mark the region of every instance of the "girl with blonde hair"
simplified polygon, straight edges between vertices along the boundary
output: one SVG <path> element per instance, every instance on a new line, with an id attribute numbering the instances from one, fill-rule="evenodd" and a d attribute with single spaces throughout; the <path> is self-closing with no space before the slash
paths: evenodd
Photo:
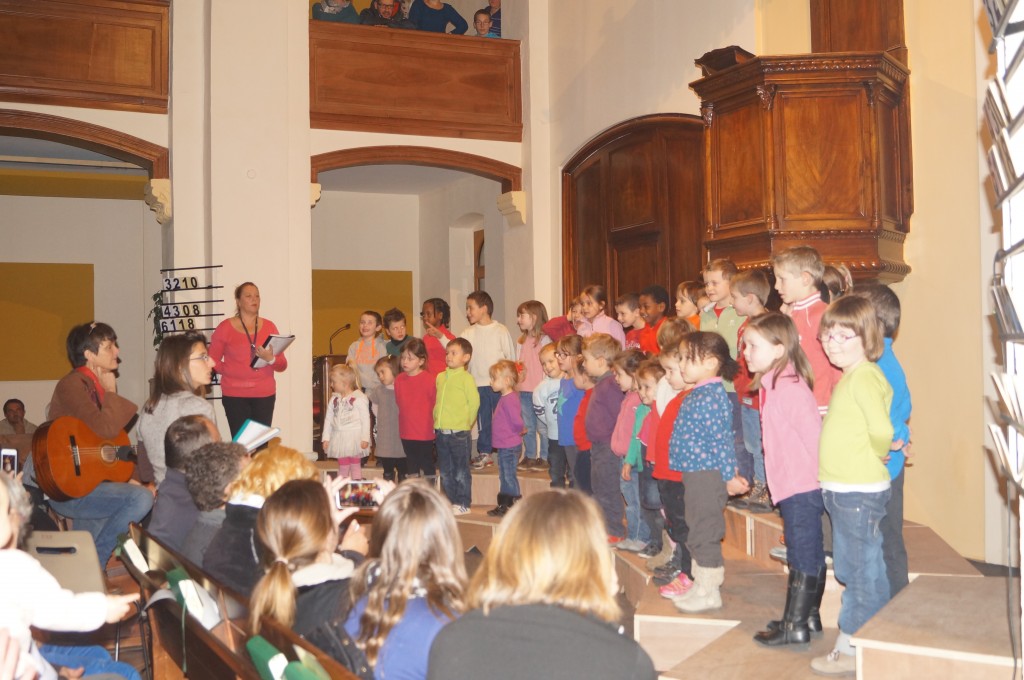
<path id="1" fill-rule="evenodd" d="M 656 677 L 651 659 L 635 641 L 622 635 L 618 622 L 622 612 L 616 601 L 618 586 L 612 554 L 607 546 L 603 515 L 593 500 L 574 490 L 554 489 L 529 496 L 511 509 L 497 531 L 467 594 L 467 605 L 473 609 L 441 631 L 431 649 L 429 679 L 452 680 L 486 677 L 490 680 L 511 680 L 526 677 L 566 678 L 651 679 Z"/>
<path id="2" fill-rule="evenodd" d="M 448 501 L 432 487 L 419 480 L 409 480 L 398 487 L 384 499 L 372 526 L 367 560 L 352 579 L 351 594 L 354 604 L 345 624 L 346 631 L 364 652 L 377 678 L 426 678 L 428 656 L 432 642 L 439 631 L 463 611 L 463 592 L 466 580 L 461 539 Z"/>

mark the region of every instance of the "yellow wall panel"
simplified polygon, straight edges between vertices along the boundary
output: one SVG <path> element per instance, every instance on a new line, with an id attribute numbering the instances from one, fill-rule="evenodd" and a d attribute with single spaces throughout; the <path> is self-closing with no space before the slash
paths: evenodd
<path id="1" fill-rule="evenodd" d="M 374 310 L 381 314 L 395 306 L 405 313 L 408 321 L 407 325 L 411 332 L 413 319 L 420 311 L 412 309 L 412 271 L 361 271 L 339 270 L 312 270 L 313 341 L 313 355 L 317 356 L 329 353 L 329 337 L 336 329 L 349 322 L 353 327 L 339 334 L 332 342 L 336 354 L 345 354 L 350 344 L 358 338 L 358 323 L 360 314 L 365 310 Z"/>
<path id="2" fill-rule="evenodd" d="M 65 349 L 65 340 L 72 326 L 94 320 L 94 273 L 92 264 L 10 263 L 0 263 L 0 315 L 7 328 L 4 351 L 0 353 L 0 381 L 57 380 L 70 370 Z"/>

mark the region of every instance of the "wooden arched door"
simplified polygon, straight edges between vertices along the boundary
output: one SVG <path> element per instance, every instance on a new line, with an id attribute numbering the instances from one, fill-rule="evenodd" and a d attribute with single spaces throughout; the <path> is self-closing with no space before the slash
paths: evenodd
<path id="1" fill-rule="evenodd" d="M 570 160 L 563 171 L 563 293 L 567 303 L 588 283 L 606 284 L 610 298 L 654 284 L 664 285 L 671 294 L 680 281 L 697 278 L 705 260 L 703 245 L 706 227 L 704 196 L 704 124 L 700 117 L 682 114 L 659 114 L 628 120 L 594 137 Z"/>

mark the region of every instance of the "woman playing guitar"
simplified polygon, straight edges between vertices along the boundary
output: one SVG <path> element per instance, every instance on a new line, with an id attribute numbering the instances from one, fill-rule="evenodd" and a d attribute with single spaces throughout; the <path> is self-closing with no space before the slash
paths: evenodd
<path id="1" fill-rule="evenodd" d="M 106 439 L 114 439 L 134 420 L 138 406 L 117 394 L 116 373 L 119 361 L 116 333 L 108 324 L 95 322 L 72 327 L 66 342 L 67 354 L 73 370 L 57 383 L 50 404 L 48 416 L 52 421 L 65 415 L 79 419 L 97 436 Z M 85 496 L 59 501 L 51 499 L 49 504 L 58 513 L 73 520 L 75 529 L 89 531 L 94 539 L 101 565 L 105 566 L 115 546 L 118 534 L 125 532 L 130 522 L 139 522 L 150 511 L 153 501 L 152 492 L 138 484 L 103 482 Z M 38 485 L 31 458 L 25 468 L 25 485 Z M 49 451 L 50 456 L 71 454 Z"/>

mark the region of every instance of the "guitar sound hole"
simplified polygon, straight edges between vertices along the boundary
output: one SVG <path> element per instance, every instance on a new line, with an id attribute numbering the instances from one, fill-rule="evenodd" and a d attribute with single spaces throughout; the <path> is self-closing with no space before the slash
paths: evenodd
<path id="1" fill-rule="evenodd" d="M 115 462 L 117 458 L 117 448 L 109 445 L 103 445 L 100 450 L 101 458 L 105 464 L 111 464 Z"/>

